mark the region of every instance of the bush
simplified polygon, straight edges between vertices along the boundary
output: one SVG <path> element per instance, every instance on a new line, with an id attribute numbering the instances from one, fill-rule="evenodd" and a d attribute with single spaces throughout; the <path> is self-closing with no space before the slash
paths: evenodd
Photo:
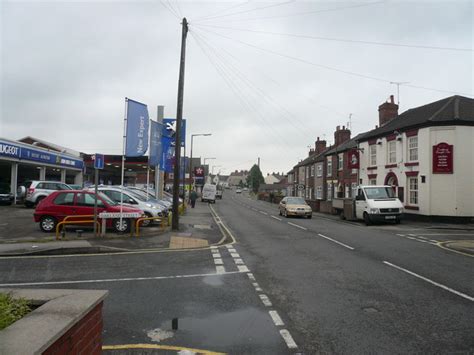
<path id="1" fill-rule="evenodd" d="M 0 293 L 0 331 L 23 317 L 31 311 L 28 300 L 23 299 L 16 299 L 12 298 L 10 294 L 4 294 Z"/>

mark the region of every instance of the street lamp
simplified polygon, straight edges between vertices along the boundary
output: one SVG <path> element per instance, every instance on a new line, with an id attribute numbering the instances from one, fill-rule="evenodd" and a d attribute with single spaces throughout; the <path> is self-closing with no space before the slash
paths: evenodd
<path id="1" fill-rule="evenodd" d="M 204 164 L 202 165 L 206 165 L 206 160 L 212 160 L 217 158 L 212 157 L 214 158 L 204 158 Z M 209 174 L 209 171 L 208 172 Z"/>
<path id="2" fill-rule="evenodd" d="M 194 180 L 193 171 L 193 163 L 192 158 L 193 160 L 193 138 L 196 136 L 210 136 L 213 134 L 209 133 L 205 133 L 203 134 L 192 134 L 191 137 L 191 142 L 190 161 L 190 173 L 192 184 L 191 188 L 192 187 L 193 188 L 195 184 Z"/>

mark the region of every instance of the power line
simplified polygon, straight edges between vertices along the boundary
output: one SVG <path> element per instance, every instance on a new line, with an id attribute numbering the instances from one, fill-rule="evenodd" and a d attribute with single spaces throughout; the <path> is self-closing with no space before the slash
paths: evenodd
<path id="1" fill-rule="evenodd" d="M 391 80 L 354 72 L 333 67 L 325 65 L 312 62 L 308 60 L 295 57 L 291 56 L 268 49 L 251 44 L 240 40 L 217 33 L 209 30 L 204 30 L 210 33 L 230 40 L 258 50 L 296 61 L 305 64 L 314 66 L 328 70 L 343 73 L 349 75 L 372 80 L 380 82 L 389 83 L 389 84 L 393 81 Z M 404 86 L 409 87 L 444 93 L 448 93 L 462 95 L 470 96 L 471 94 L 464 93 L 447 90 L 426 87 L 422 86 L 410 85 L 406 85 Z"/>
<path id="2" fill-rule="evenodd" d="M 215 19 L 224 17 L 233 16 L 244 13 L 252 12 L 253 11 L 257 11 L 269 8 L 282 6 L 291 3 L 295 2 L 295 0 L 292 0 L 284 2 L 270 5 L 268 5 L 264 6 L 242 11 L 217 16 L 209 17 L 200 21 L 207 21 Z"/>
<path id="3" fill-rule="evenodd" d="M 228 22 L 236 22 L 257 21 L 271 19 L 279 18 L 283 18 L 308 15 L 318 13 L 330 12 L 349 9 L 362 7 L 371 6 L 387 2 L 385 1 L 378 1 L 366 4 L 360 4 L 348 6 L 343 6 L 330 9 L 316 10 L 302 12 L 290 14 L 282 15 L 278 15 L 262 17 L 242 19 L 235 19 L 225 20 Z M 219 19 L 215 21 L 223 21 Z"/>
<path id="4" fill-rule="evenodd" d="M 178 19 L 179 19 L 179 17 L 177 13 L 172 8 L 168 7 L 168 5 L 164 0 L 160 0 L 161 5 L 166 9 L 175 17 Z"/>
<path id="5" fill-rule="evenodd" d="M 229 62 L 227 62 L 228 67 L 234 68 L 234 70 L 244 83 L 245 81 L 251 90 L 252 89 L 264 99 L 275 107 L 283 112 L 291 119 L 284 119 L 291 125 L 296 129 L 299 134 L 301 134 L 304 139 L 308 138 L 301 132 L 307 133 L 309 130 L 307 126 L 295 115 L 290 112 L 282 106 L 271 97 L 267 94 L 253 82 L 240 70 L 236 66 Z M 239 63 L 238 59 L 230 53 L 221 47 L 217 47 L 214 43 L 214 45 L 218 50 L 215 50 L 216 56 L 222 56 L 222 61 L 226 61 L 222 54 L 223 53 L 227 54 L 230 57 L 237 63 Z M 301 127 L 298 127 L 294 124 L 293 119 L 299 123 Z M 209 47 L 212 42 L 207 39 Z M 313 137 L 309 136 L 311 141 L 313 140 Z M 204 37 L 201 33 L 200 37 Z"/>
<path id="6" fill-rule="evenodd" d="M 238 7 L 240 7 L 249 3 L 251 2 L 249 1 L 245 1 L 245 2 L 237 4 L 235 4 L 231 6 L 211 14 L 195 19 L 195 21 L 199 21 L 222 13 L 222 12 L 226 12 L 232 9 L 234 9 Z"/>
<path id="7" fill-rule="evenodd" d="M 279 134 L 274 128 L 273 126 L 268 123 L 258 110 L 258 108 L 253 105 L 250 100 L 245 98 L 243 94 L 247 91 L 241 90 L 238 86 L 238 80 L 232 80 L 232 78 L 229 74 L 225 72 L 225 67 L 223 64 L 219 64 L 216 59 L 213 59 L 210 54 L 204 46 L 205 42 L 200 36 L 199 34 L 195 32 L 190 32 L 196 41 L 198 45 L 214 67 L 218 73 L 237 98 L 238 98 L 242 105 L 248 112 L 252 116 L 259 118 L 259 121 L 263 121 L 264 126 L 261 127 L 266 131 L 271 131 L 275 135 L 279 142 L 283 142 L 291 149 L 295 149 L 295 147 L 289 144 L 284 137 Z M 281 146 L 277 145 L 277 149 L 284 155 L 288 155 L 288 151 L 283 150 Z"/>
<path id="8" fill-rule="evenodd" d="M 424 49 L 444 50 L 459 51 L 465 51 L 472 52 L 474 49 L 467 48 L 445 47 L 436 46 L 416 45 L 403 44 L 397 43 L 381 42 L 361 40 L 357 40 L 338 38 L 318 36 L 305 35 L 274 32 L 230 27 L 214 25 L 202 24 L 196 24 L 196 26 L 203 26 L 238 31 L 242 31 L 256 33 L 272 35 L 292 37 L 298 38 L 311 39 L 342 42 L 351 43 L 356 43 L 372 45 L 387 46 L 402 47 Z"/>

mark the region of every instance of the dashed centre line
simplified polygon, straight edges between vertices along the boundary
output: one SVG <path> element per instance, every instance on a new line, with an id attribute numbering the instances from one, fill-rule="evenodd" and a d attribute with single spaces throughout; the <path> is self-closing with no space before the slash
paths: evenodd
<path id="1" fill-rule="evenodd" d="M 268 215 L 268 213 L 263 211 L 260 211 L 258 212 L 264 215 Z"/>
<path id="2" fill-rule="evenodd" d="M 259 296 L 263 304 L 267 307 L 272 307 L 272 304 L 268 297 L 264 294 L 259 294 Z"/>
<path id="3" fill-rule="evenodd" d="M 270 310 L 269 313 L 273 321 L 276 326 L 283 326 L 284 324 L 284 323 L 279 315 L 276 310 Z"/>
<path id="4" fill-rule="evenodd" d="M 307 228 L 293 223 L 291 222 L 287 222 L 288 224 L 303 230 L 307 230 Z"/>
<path id="5" fill-rule="evenodd" d="M 282 219 L 278 217 L 271 215 L 271 218 L 275 219 L 279 221 L 282 221 Z"/>
<path id="6" fill-rule="evenodd" d="M 351 250 L 352 250 L 356 249 L 348 245 L 331 238 L 321 234 L 318 234 L 318 236 L 319 236 L 326 239 L 338 244 L 342 246 Z"/>

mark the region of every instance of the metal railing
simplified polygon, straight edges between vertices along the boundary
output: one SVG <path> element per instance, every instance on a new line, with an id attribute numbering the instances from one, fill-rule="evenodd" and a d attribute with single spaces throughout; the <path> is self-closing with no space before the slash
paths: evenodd
<path id="1" fill-rule="evenodd" d="M 94 224 L 94 220 L 68 220 L 68 217 L 74 218 L 75 217 L 83 217 L 81 216 L 67 216 L 64 220 L 58 223 L 56 227 L 56 240 L 60 240 L 59 235 L 60 227 L 63 225 L 72 224 L 70 225 L 79 224 Z M 97 221 L 96 220 L 97 225 L 97 229 L 99 232 L 100 234 L 100 229 L 101 227 L 99 222 Z"/>

